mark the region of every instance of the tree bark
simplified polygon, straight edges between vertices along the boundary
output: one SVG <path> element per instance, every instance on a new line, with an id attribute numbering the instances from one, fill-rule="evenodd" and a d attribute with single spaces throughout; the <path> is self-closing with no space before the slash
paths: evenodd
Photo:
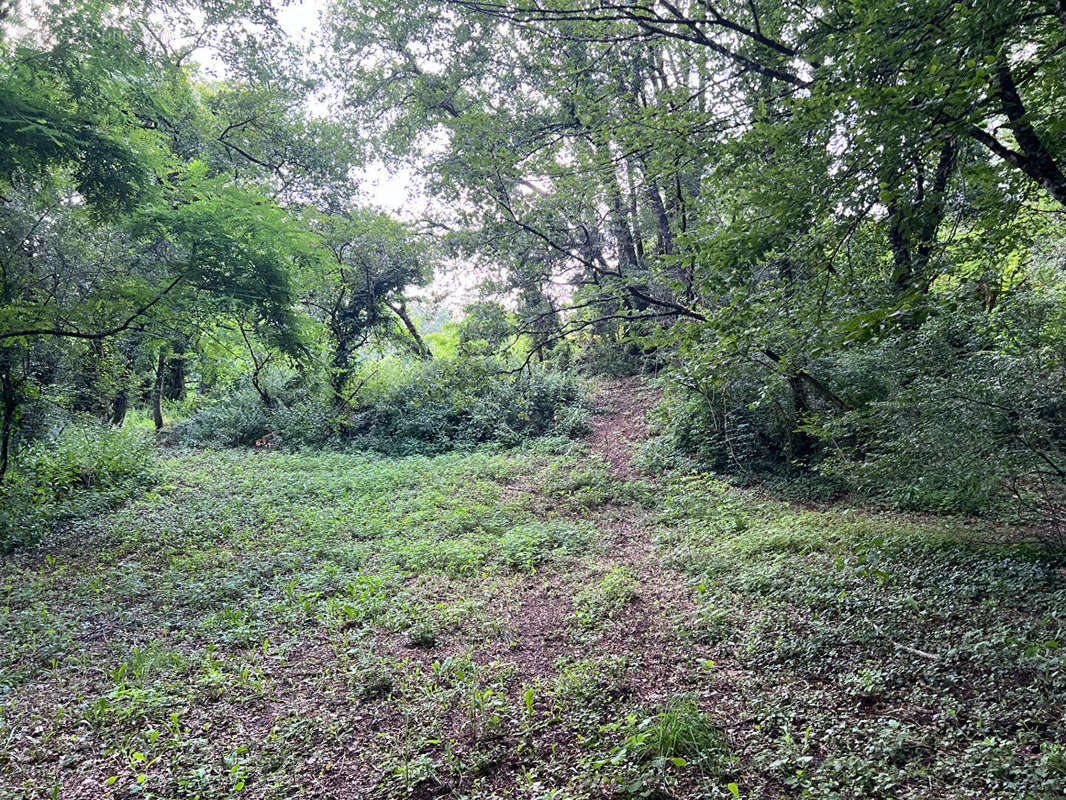
<path id="1" fill-rule="evenodd" d="M 429 359 L 433 358 L 432 353 L 420 335 L 414 322 L 407 311 L 405 302 L 401 301 L 397 306 L 389 305 L 389 308 L 399 317 L 408 333 L 412 337 L 416 351 L 420 358 Z"/>
<path id="2" fill-rule="evenodd" d="M 264 407 L 272 411 L 276 406 L 274 399 L 266 388 L 262 386 L 260 379 L 262 367 L 266 364 L 257 364 L 253 370 L 251 378 L 252 385 L 263 403 Z"/>
<path id="3" fill-rule="evenodd" d="M 129 388 L 125 386 L 117 392 L 113 400 L 112 411 L 110 419 L 110 423 L 115 426 L 122 427 L 129 405 Z"/>
<path id="4" fill-rule="evenodd" d="M 938 232 L 946 214 L 946 199 L 948 184 L 957 164 L 958 144 L 954 139 L 949 139 L 941 146 L 932 178 L 932 183 L 927 193 L 925 165 L 919 162 L 915 176 L 915 195 L 913 201 L 905 205 L 895 200 L 888 207 L 888 235 L 895 266 L 892 282 L 900 293 L 927 289 L 933 278 L 928 269 L 934 253 Z"/>
<path id="5" fill-rule="evenodd" d="M 346 340 L 337 334 L 338 341 L 333 353 L 329 378 L 334 400 L 334 406 L 340 408 L 345 404 L 344 389 L 351 375 L 351 361 Z"/>
<path id="6" fill-rule="evenodd" d="M 164 384 L 166 373 L 166 350 L 165 346 L 161 346 L 159 350 L 155 380 L 152 397 L 153 407 L 153 417 L 155 429 L 158 431 L 162 429 L 164 425 L 162 406 Z"/>
<path id="7" fill-rule="evenodd" d="M 2 391 L 3 413 L 2 423 L 0 423 L 0 482 L 2 482 L 8 469 L 10 457 L 10 444 L 14 426 L 15 416 L 19 403 L 18 388 L 9 371 L 5 369 L 2 379 Z"/>
<path id="8" fill-rule="evenodd" d="M 186 371 L 186 347 L 185 342 L 179 341 L 174 346 L 172 355 L 168 362 L 164 387 L 164 398 L 171 400 L 179 400 L 185 397 Z"/>
<path id="9" fill-rule="evenodd" d="M 970 135 L 1009 164 L 1022 171 L 1039 184 L 1059 203 L 1066 207 L 1066 176 L 1044 144 L 1026 114 L 1026 109 L 1015 82 L 1009 66 L 1005 60 L 1001 60 L 996 68 L 996 89 L 1002 111 L 1007 118 L 1008 125 L 1022 152 L 1016 151 L 1004 145 L 991 134 L 976 126 L 971 127 Z"/>

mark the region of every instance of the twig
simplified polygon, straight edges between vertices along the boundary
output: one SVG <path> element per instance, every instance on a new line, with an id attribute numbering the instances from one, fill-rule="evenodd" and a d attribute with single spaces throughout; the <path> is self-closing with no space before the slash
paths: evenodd
<path id="1" fill-rule="evenodd" d="M 923 657 L 927 659 L 936 661 L 940 660 L 941 656 L 906 645 L 892 640 L 885 631 L 868 617 L 864 615 L 863 619 L 874 628 L 879 635 L 889 638 L 890 642 L 898 649 Z"/>

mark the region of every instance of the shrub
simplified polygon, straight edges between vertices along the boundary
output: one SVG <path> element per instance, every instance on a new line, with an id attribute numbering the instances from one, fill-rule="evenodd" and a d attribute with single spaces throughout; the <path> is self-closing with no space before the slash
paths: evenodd
<path id="1" fill-rule="evenodd" d="M 904 509 L 973 514 L 1006 512 L 1014 495 L 1030 500 L 1045 475 L 1061 486 L 1066 475 L 1066 401 L 1066 327 L 1057 297 L 1024 290 L 1003 296 L 992 311 L 947 293 L 928 298 L 927 305 L 904 320 L 824 346 L 817 357 L 793 358 L 840 402 L 833 402 L 800 377 L 788 378 L 777 362 L 739 357 L 707 347 L 701 338 L 691 364 L 671 374 L 661 412 L 665 435 L 673 447 L 711 469 L 740 477 L 746 484 L 807 476 L 800 495 L 825 500 L 845 490 Z M 1046 527 L 1055 523 L 1046 511 L 1026 515 Z M 671 465 L 661 452 L 653 455 L 661 465 Z M 1066 496 L 1053 488 L 1041 496 Z M 1043 501 L 1045 510 L 1062 504 Z"/>
<path id="2" fill-rule="evenodd" d="M 171 434 L 178 442 L 205 447 L 249 446 L 270 432 L 270 423 L 267 411 L 257 394 L 252 389 L 239 389 L 196 413 L 175 426 Z"/>
<path id="3" fill-rule="evenodd" d="M 36 542 L 56 524 L 102 511 L 121 502 L 151 481 L 155 447 L 149 434 L 129 428 L 118 429 L 97 425 L 82 425 L 69 428 L 49 439 L 37 441 L 21 453 L 12 472 L 0 490 L 0 551 Z"/>
<path id="4" fill-rule="evenodd" d="M 557 550 L 569 553 L 576 553 L 586 548 L 594 537 L 594 531 L 590 528 L 582 527 L 557 521 L 531 523 L 514 527 L 499 539 L 500 561 L 515 570 L 532 572 L 549 557 L 552 552 Z"/>
<path id="5" fill-rule="evenodd" d="M 350 409 L 339 411 L 330 404 L 325 392 L 297 385 L 294 381 L 282 382 L 272 393 L 274 408 L 268 409 L 251 388 L 239 388 L 175 426 L 173 436 L 179 442 L 202 447 L 250 446 L 271 432 L 287 447 L 355 447 L 395 455 L 442 452 L 492 442 L 510 446 L 528 437 L 547 435 L 577 436 L 587 430 L 587 410 L 581 404 L 581 385 L 575 376 L 539 368 L 513 373 L 495 360 L 457 357 L 418 361 L 385 360 L 376 364 Z"/>
<path id="6" fill-rule="evenodd" d="M 506 365 L 491 360 L 456 358 L 412 363 L 400 374 L 369 388 L 359 399 L 354 414 L 344 422 L 346 434 L 363 446 L 389 453 L 437 452 L 489 442 L 512 445 L 527 437 L 558 432 L 569 434 L 578 431 L 583 423 L 580 414 L 564 411 L 579 401 L 580 389 L 576 377 L 538 368 L 511 374 L 506 371 Z"/>

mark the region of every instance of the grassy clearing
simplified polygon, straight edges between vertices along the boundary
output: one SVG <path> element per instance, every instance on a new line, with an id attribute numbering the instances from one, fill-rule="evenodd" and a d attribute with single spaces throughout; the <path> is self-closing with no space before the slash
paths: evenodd
<path id="1" fill-rule="evenodd" d="M 0 796 L 122 798 L 505 796 L 536 798 L 639 797 L 1052 798 L 1066 785 L 1066 601 L 1062 565 L 1027 547 L 989 544 L 960 524 L 922 524 L 843 511 L 814 512 L 760 499 L 698 475 L 620 483 L 588 447 L 558 439 L 537 441 L 520 450 L 392 459 L 357 455 L 283 455 L 229 451 L 176 455 L 165 462 L 160 485 L 122 510 L 77 525 L 39 549 L 6 557 L 0 570 Z"/>

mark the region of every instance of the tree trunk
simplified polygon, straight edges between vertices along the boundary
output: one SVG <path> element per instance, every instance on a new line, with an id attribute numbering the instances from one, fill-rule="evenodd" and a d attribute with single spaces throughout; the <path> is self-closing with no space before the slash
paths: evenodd
<path id="1" fill-rule="evenodd" d="M 168 363 L 164 388 L 164 398 L 171 400 L 179 400 L 185 397 L 186 371 L 186 347 L 183 341 L 174 346 L 172 355 Z"/>
<path id="2" fill-rule="evenodd" d="M 129 405 L 129 386 L 125 386 L 117 392 L 113 400 L 112 411 L 110 419 L 110 423 L 115 426 L 122 427 Z"/>
<path id="3" fill-rule="evenodd" d="M 259 396 L 265 408 L 272 411 L 276 406 L 275 401 L 266 388 L 262 384 L 260 380 L 263 365 L 257 365 L 254 369 L 251 378 L 251 382 L 253 387 Z"/>
<path id="4" fill-rule="evenodd" d="M 1024 155 L 1023 170 L 1037 181 L 1061 204 L 1066 205 L 1066 178 L 1032 125 L 1008 64 L 1004 58 L 997 66 L 996 76 L 1001 107 L 1009 122 L 1009 126 Z"/>
<path id="5" fill-rule="evenodd" d="M 399 317 L 408 333 L 412 337 L 416 351 L 420 358 L 429 359 L 433 358 L 432 353 L 420 335 L 415 325 L 406 308 L 405 302 L 401 302 L 396 306 L 389 305 L 389 308 Z"/>
<path id="6" fill-rule="evenodd" d="M 996 67 L 995 80 L 995 90 L 1000 102 L 1000 107 L 1020 148 L 1020 152 L 1004 145 L 993 135 L 977 126 L 972 126 L 970 132 L 973 137 L 1009 164 L 1025 173 L 1040 185 L 1060 204 L 1066 206 L 1066 176 L 1032 124 L 1007 60 L 1000 60 Z M 1060 13 L 1066 15 L 1061 4 Z"/>
<path id="7" fill-rule="evenodd" d="M 165 346 L 161 346 L 159 351 L 155 381 L 152 397 L 153 407 L 153 416 L 155 428 L 158 431 L 163 428 L 164 422 L 162 409 L 163 391 L 166 372 L 166 350 Z"/>
<path id="8" fill-rule="evenodd" d="M 928 193 L 926 189 L 926 172 L 924 164 L 919 163 L 914 176 L 915 198 L 905 206 L 895 200 L 888 205 L 889 240 L 893 254 L 894 266 L 893 283 L 899 293 L 912 292 L 925 293 L 935 277 L 929 270 L 937 242 L 938 231 L 946 216 L 946 201 L 948 185 L 957 165 L 958 145 L 954 139 L 949 139 L 941 146 Z"/>
<path id="9" fill-rule="evenodd" d="M 329 375 L 329 379 L 333 397 L 333 404 L 335 408 L 340 409 L 346 405 L 347 401 L 344 391 L 353 371 L 351 361 L 351 343 L 349 337 L 338 324 L 332 324 L 331 329 L 336 343 L 332 354 Z"/>
<path id="10" fill-rule="evenodd" d="M 9 372 L 5 371 L 2 380 L 3 417 L 0 426 L 0 482 L 2 482 L 8 469 L 10 457 L 10 445 L 18 403 L 18 389 Z"/>
<path id="11" fill-rule="evenodd" d="M 791 392 L 796 425 L 790 433 L 790 444 L 792 457 L 801 461 L 811 455 L 816 446 L 817 442 L 809 433 L 798 429 L 798 425 L 803 423 L 810 413 L 810 404 L 806 389 L 806 385 L 799 373 L 789 374 L 788 380 Z"/>

